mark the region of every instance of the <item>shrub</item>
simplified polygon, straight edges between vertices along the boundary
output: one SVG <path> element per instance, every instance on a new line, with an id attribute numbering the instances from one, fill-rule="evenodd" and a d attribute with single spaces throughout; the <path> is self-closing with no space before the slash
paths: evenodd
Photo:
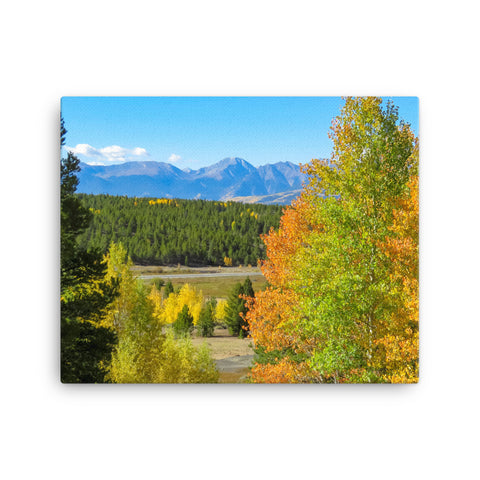
<path id="1" fill-rule="evenodd" d="M 156 383 L 218 383 L 219 375 L 215 362 L 212 358 L 208 347 L 205 343 L 197 349 L 193 346 L 191 339 L 187 336 L 178 340 L 174 339 L 172 332 L 169 332 L 163 345 L 162 360 L 159 364 L 156 380 L 155 378 Z"/>
<path id="2" fill-rule="evenodd" d="M 155 278 L 154 280 L 153 278 L 152 284 L 160 291 L 163 286 L 165 285 L 165 281 L 163 279 L 159 278 Z"/>
<path id="3" fill-rule="evenodd" d="M 165 286 L 164 291 L 164 297 L 165 299 L 168 298 L 169 295 L 174 292 L 174 288 L 172 282 L 170 281 L 168 281 Z"/>

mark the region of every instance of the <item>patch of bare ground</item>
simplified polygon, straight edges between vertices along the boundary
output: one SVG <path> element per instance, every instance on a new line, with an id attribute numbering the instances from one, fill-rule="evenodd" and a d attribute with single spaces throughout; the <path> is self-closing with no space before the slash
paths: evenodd
<path id="1" fill-rule="evenodd" d="M 197 337 L 192 339 L 193 344 L 199 346 L 205 341 L 210 348 L 212 357 L 216 362 L 220 376 L 219 383 L 244 383 L 248 374 L 253 358 L 252 339 L 241 339 L 230 335 L 227 329 L 217 327 L 214 332 L 214 336 L 205 338 Z"/>
<path id="2" fill-rule="evenodd" d="M 247 376 L 249 372 L 249 368 L 243 368 L 233 372 L 224 372 L 220 371 L 219 378 L 219 383 L 246 383 Z"/>
<path id="3" fill-rule="evenodd" d="M 253 355 L 253 350 L 251 347 L 252 343 L 252 339 L 241 339 L 230 335 L 227 329 L 221 328 L 216 328 L 212 337 L 195 337 L 191 340 L 195 346 L 199 346 L 204 342 L 206 342 L 210 348 L 212 357 L 214 360 L 219 360 L 237 356 Z"/>

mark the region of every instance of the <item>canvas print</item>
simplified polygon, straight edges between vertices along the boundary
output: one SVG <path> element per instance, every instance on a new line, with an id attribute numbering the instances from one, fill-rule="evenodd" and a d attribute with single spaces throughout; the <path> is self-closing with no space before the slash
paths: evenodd
<path id="1" fill-rule="evenodd" d="M 345 383 L 417 383 L 419 376 L 419 303 L 418 290 L 419 180 L 418 97 L 63 97 L 61 103 L 60 213 L 61 217 L 61 345 L 60 374 L 62 383 L 246 383 L 336 384 Z"/>

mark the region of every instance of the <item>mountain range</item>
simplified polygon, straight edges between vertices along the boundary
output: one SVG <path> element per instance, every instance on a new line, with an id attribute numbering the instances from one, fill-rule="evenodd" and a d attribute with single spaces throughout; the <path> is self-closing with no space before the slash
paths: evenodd
<path id="1" fill-rule="evenodd" d="M 99 166 L 80 163 L 81 170 L 78 175 L 79 180 L 78 193 L 125 195 L 131 197 L 159 197 L 193 199 L 219 200 L 223 201 L 237 199 L 249 203 L 264 203 L 261 198 L 266 197 L 265 203 L 289 203 L 301 188 L 306 177 L 300 170 L 299 166 L 290 162 L 281 162 L 255 167 L 243 159 L 231 156 L 212 165 L 195 170 L 182 170 L 168 163 L 149 161 L 128 162 L 120 165 Z"/>

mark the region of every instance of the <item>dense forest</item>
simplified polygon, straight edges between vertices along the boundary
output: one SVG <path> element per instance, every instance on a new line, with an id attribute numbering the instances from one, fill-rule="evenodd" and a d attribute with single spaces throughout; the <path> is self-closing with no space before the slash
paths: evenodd
<path id="1" fill-rule="evenodd" d="M 106 253 L 111 242 L 121 242 L 134 262 L 140 264 L 162 265 L 177 264 L 196 266 L 229 264 L 256 265 L 258 259 L 264 259 L 264 245 L 259 235 L 268 233 L 271 227 L 278 228 L 282 205 L 248 205 L 236 202 L 172 199 L 132 198 L 123 196 L 95 195 L 77 194 L 83 205 L 93 213 L 93 219 L 88 227 L 78 238 L 79 246 L 88 250 L 94 248 Z"/>

